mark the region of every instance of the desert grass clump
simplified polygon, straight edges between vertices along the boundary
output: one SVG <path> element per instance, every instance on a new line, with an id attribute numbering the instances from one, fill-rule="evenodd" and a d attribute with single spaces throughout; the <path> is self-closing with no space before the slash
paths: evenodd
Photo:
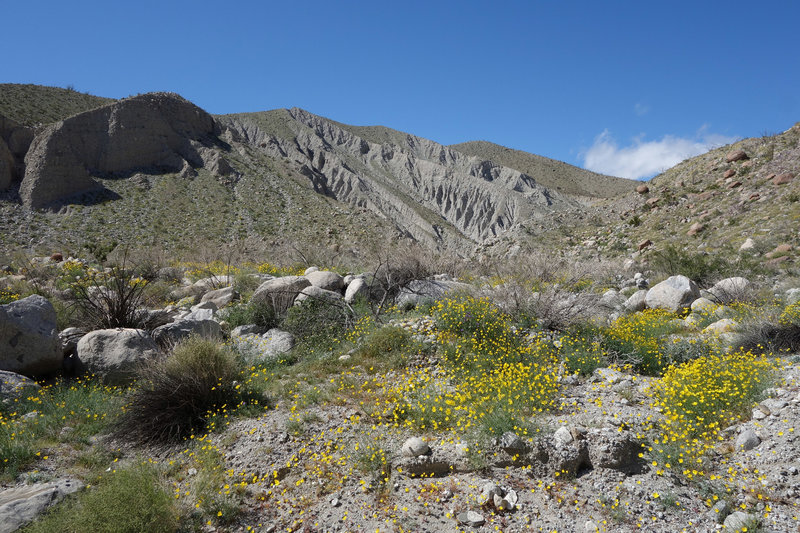
<path id="1" fill-rule="evenodd" d="M 224 405 L 231 407 L 237 406 L 242 398 L 241 384 L 243 372 L 233 352 L 211 340 L 192 338 L 176 346 L 171 356 L 145 367 L 142 371 L 138 386 L 133 392 L 117 428 L 119 435 L 137 442 L 165 443 L 178 441 L 203 428 L 216 409 Z"/>
<path id="2" fill-rule="evenodd" d="M 409 353 L 415 346 L 410 333 L 401 327 L 395 326 L 385 326 L 372 331 L 363 338 L 353 354 L 354 359 L 369 363 L 369 368 L 373 369 L 377 367 L 401 368 L 408 357 Z"/>
<path id="3" fill-rule="evenodd" d="M 179 524 L 178 520 L 179 514 L 175 501 L 163 486 L 159 475 L 153 466 L 146 463 L 114 471 L 104 476 L 96 486 L 87 489 L 56 507 L 41 519 L 23 530 L 27 533 L 39 533 L 59 531 L 65 533 L 83 533 L 89 531 L 100 533 L 172 533 L 178 530 Z"/>

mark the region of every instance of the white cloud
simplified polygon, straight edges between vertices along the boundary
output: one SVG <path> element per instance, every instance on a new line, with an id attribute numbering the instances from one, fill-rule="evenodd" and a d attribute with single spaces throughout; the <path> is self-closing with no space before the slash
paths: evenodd
<path id="1" fill-rule="evenodd" d="M 595 138 L 593 145 L 583 153 L 584 168 L 600 173 L 633 179 L 647 178 L 667 169 L 688 158 L 704 153 L 713 148 L 734 142 L 736 138 L 706 132 L 707 127 L 705 126 L 699 130 L 697 138 L 689 139 L 667 135 L 656 141 L 644 141 L 642 136 L 633 140 L 631 145 L 620 147 L 607 129 Z"/>
<path id="2" fill-rule="evenodd" d="M 634 107 L 634 109 L 635 113 L 639 116 L 643 116 L 649 112 L 650 111 L 650 107 L 642 103 L 636 103 Z"/>

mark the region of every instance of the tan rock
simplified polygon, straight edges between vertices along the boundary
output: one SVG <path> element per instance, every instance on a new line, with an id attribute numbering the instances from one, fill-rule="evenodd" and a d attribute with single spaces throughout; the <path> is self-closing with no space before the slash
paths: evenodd
<path id="1" fill-rule="evenodd" d="M 726 156 L 726 161 L 731 162 L 750 159 L 744 150 L 736 150 L 729 152 Z"/>

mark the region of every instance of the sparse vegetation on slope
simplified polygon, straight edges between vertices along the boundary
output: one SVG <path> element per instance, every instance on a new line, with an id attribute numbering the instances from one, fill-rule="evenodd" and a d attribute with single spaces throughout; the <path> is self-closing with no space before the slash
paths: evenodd
<path id="1" fill-rule="evenodd" d="M 0 84 L 0 114 L 24 126 L 34 127 L 40 124 L 45 125 L 62 120 L 75 114 L 97 108 L 113 101 L 113 99 L 95 96 L 70 89 L 27 84 Z"/>

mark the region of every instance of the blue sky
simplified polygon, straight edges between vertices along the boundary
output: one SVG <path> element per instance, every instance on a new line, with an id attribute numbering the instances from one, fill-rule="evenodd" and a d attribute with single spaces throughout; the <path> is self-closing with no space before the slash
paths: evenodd
<path id="1" fill-rule="evenodd" d="M 254 111 L 297 106 L 338 121 L 359 125 L 381 124 L 448 144 L 483 139 L 610 174 L 636 178 L 649 176 L 687 156 L 739 138 L 783 131 L 800 120 L 800 56 L 797 39 L 800 3 L 794 0 L 750 2 L 682 1 L 659 2 L 539 1 L 502 2 L 445 1 L 367 2 L 335 1 L 276 2 L 264 1 L 84 1 L 0 0 L 6 46 L 0 82 L 55 85 L 115 98 L 156 90 L 175 91 L 212 113 Z"/>

